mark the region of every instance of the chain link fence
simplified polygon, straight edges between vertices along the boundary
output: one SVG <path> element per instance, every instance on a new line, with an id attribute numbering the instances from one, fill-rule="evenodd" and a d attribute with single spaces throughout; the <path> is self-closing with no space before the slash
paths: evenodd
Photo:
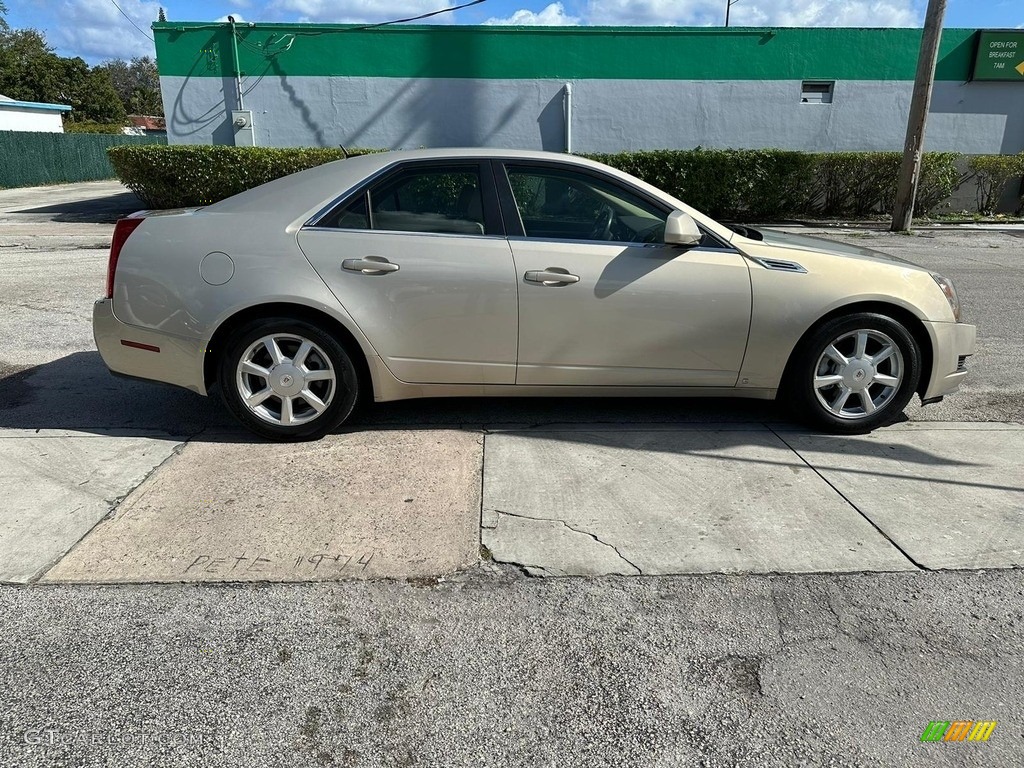
<path id="1" fill-rule="evenodd" d="M 107 155 L 107 149 L 112 146 L 131 145 L 166 144 L 166 137 L 0 131 L 0 188 L 29 186 L 108 179 L 116 177 Z"/>

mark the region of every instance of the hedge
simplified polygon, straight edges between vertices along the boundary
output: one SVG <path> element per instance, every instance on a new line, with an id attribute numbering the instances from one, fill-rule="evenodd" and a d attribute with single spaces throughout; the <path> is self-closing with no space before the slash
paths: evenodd
<path id="1" fill-rule="evenodd" d="M 979 212 L 988 215 L 994 212 L 1009 182 L 1016 177 L 1024 176 L 1024 153 L 1016 155 L 988 155 L 972 157 L 969 162 L 970 169 L 975 173 L 977 181 L 977 199 Z M 1022 196 L 1017 212 L 1024 210 L 1024 198 Z"/>
<path id="2" fill-rule="evenodd" d="M 770 149 L 748 150 L 713 150 L 698 148 L 691 150 L 663 150 L 584 155 L 636 176 L 668 192 L 713 217 L 727 219 L 767 220 L 800 217 L 854 217 L 892 212 L 901 157 L 899 152 L 856 152 L 810 153 Z M 168 208 L 206 205 L 279 177 L 344 157 L 343 150 L 320 148 L 251 148 L 197 145 L 180 145 L 161 147 L 113 147 L 109 159 L 122 182 L 152 208 Z M 971 174 L 962 175 L 963 155 L 937 152 L 924 154 L 916 208 L 918 216 L 937 210 L 967 178 L 976 178 L 980 210 L 989 212 L 1013 176 L 1024 174 L 1024 155 L 973 157 L 969 162 Z M 349 150 L 349 156 L 377 150 Z"/>
<path id="3" fill-rule="evenodd" d="M 138 195 L 145 204 L 153 208 L 176 208 L 208 205 L 277 178 L 346 157 L 341 149 L 317 148 L 255 148 L 201 145 L 175 145 L 162 147 L 160 152 L 135 151 L 144 147 L 115 147 L 109 153 L 111 164 L 122 183 Z M 349 150 L 349 155 L 364 154 L 370 150 Z"/>
<path id="4" fill-rule="evenodd" d="M 65 133 L 74 134 L 124 135 L 123 129 L 127 126 L 127 122 L 98 123 L 98 122 L 89 121 L 87 122 L 66 122 L 63 127 Z"/>

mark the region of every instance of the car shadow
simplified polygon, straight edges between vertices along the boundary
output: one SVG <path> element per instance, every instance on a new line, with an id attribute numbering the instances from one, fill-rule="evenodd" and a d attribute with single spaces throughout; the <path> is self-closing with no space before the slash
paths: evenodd
<path id="1" fill-rule="evenodd" d="M 181 441 L 213 429 L 237 432 L 237 440 L 246 440 L 246 432 L 236 426 L 214 398 L 207 398 L 180 388 L 118 377 L 111 374 L 96 351 L 75 353 L 48 363 L 15 371 L 0 380 L 0 428 L 35 430 L 59 429 L 101 434 L 117 433 L 128 436 L 142 436 Z"/>
<path id="2" fill-rule="evenodd" d="M 126 191 L 105 196 L 57 203 L 50 205 L 21 209 L 11 213 L 45 215 L 50 220 L 56 222 L 91 223 L 113 223 L 123 217 L 147 207 L 133 192 Z"/>
<path id="3" fill-rule="evenodd" d="M 660 452 L 710 455 L 705 449 L 678 437 L 680 427 L 715 429 L 715 452 L 733 446 L 763 445 L 766 437 L 774 435 L 788 446 L 792 435 L 808 434 L 788 419 L 787 412 L 774 402 L 736 399 L 645 398 L 502 398 L 423 399 L 374 404 L 364 407 L 340 431 L 465 429 L 489 432 L 514 431 L 518 435 L 540 439 Z M 236 423 L 216 397 L 205 397 L 177 387 L 118 377 L 109 372 L 97 352 L 77 352 L 52 362 L 19 370 L 0 367 L 0 428 L 30 430 L 62 430 L 182 441 L 251 443 L 263 442 Z M 881 457 L 891 464 L 978 466 L 902 444 L 881 452 L 875 442 L 821 434 L 813 436 L 815 452 Z M 795 454 L 789 464 L 803 461 Z"/>

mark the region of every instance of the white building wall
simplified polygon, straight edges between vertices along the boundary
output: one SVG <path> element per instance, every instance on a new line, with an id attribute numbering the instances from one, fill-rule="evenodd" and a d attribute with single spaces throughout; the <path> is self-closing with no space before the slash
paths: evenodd
<path id="1" fill-rule="evenodd" d="M 33 109 L 6 105 L 0 102 L 0 130 L 7 131 L 19 131 L 63 133 L 62 113 L 58 111 Z"/>
<path id="2" fill-rule="evenodd" d="M 733 148 L 775 148 L 808 151 L 902 150 L 913 86 L 911 81 L 836 81 L 832 104 L 801 103 L 801 81 L 573 80 L 572 134 L 574 152 L 611 152 L 646 149 Z M 423 79 L 332 77 L 267 77 L 261 77 L 245 96 L 245 108 L 252 111 L 256 145 L 385 148 L 484 146 L 562 151 L 566 148 L 563 80 Z M 1015 84 L 936 82 L 926 137 L 926 150 L 976 154 L 1014 153 L 1024 150 L 1024 103 Z M 166 77 L 160 77 L 170 144 L 235 144 L 229 110 L 236 108 L 233 79 Z"/>

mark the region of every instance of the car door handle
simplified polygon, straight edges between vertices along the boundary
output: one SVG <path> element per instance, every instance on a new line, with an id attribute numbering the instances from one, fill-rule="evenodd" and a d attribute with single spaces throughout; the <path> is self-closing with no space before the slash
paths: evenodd
<path id="1" fill-rule="evenodd" d="M 370 256 L 360 259 L 347 259 L 342 262 L 342 269 L 359 272 L 368 275 L 379 275 L 399 271 L 400 265 L 389 262 L 387 259 L 377 256 Z"/>
<path id="2" fill-rule="evenodd" d="M 566 284 L 577 283 L 581 280 L 578 276 L 568 273 L 568 271 L 562 268 L 555 267 L 543 270 L 527 271 L 524 276 L 525 281 L 540 283 L 547 286 L 565 285 Z"/>

